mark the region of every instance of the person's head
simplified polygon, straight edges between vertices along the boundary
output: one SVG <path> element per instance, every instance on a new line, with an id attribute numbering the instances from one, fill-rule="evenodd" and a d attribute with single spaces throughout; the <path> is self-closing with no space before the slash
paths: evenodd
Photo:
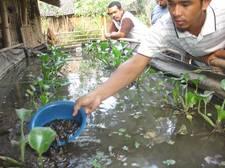
<path id="1" fill-rule="evenodd" d="M 157 4 L 161 7 L 163 8 L 167 7 L 167 0 L 157 0 Z"/>
<path id="2" fill-rule="evenodd" d="M 112 1 L 108 6 L 108 15 L 112 17 L 112 19 L 117 20 L 115 21 L 120 21 L 122 19 L 123 13 L 124 12 L 122 8 L 121 3 L 118 1 Z"/>
<path id="3" fill-rule="evenodd" d="M 205 20 L 206 14 L 206 10 L 211 0 L 167 0 L 168 2 L 168 9 L 170 13 L 172 19 L 174 23 L 176 28 L 180 31 L 188 31 L 192 33 L 193 32 L 201 30 L 203 24 Z"/>

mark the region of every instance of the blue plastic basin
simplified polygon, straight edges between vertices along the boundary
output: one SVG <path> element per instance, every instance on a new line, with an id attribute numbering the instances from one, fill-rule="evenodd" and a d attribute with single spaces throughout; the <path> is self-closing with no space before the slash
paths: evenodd
<path id="1" fill-rule="evenodd" d="M 74 132 L 76 133 L 71 134 L 68 138 L 68 142 L 73 142 L 84 130 L 86 126 L 86 114 L 84 110 L 84 109 L 81 108 L 76 116 L 72 116 L 73 109 L 74 105 L 74 102 L 70 101 L 57 101 L 55 102 L 54 102 L 47 104 L 39 109 L 38 110 L 33 117 L 29 124 L 29 128 L 30 130 L 35 127 L 40 127 L 44 126 L 49 123 L 55 120 L 74 120 L 80 125 L 79 129 Z M 60 146 L 61 146 L 68 143 L 62 140 L 57 142 L 59 147 Z"/>

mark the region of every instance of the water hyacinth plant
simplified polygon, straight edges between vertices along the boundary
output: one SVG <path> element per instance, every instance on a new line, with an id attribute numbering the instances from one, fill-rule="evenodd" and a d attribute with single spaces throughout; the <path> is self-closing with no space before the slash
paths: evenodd
<path id="1" fill-rule="evenodd" d="M 195 91 L 189 90 L 189 84 L 190 78 L 189 74 L 184 74 L 179 78 L 174 78 L 175 82 L 175 86 L 172 92 L 173 98 L 176 105 L 177 105 L 181 104 L 185 113 L 187 117 L 190 116 L 189 111 L 192 107 L 193 109 L 196 104 L 197 104 L 197 88 Z M 194 80 L 197 81 L 199 80 Z"/>
<path id="2" fill-rule="evenodd" d="M 28 142 L 31 147 L 38 153 L 38 162 L 41 168 L 42 166 L 43 168 L 43 161 L 42 154 L 47 151 L 54 140 L 55 140 L 56 136 L 56 132 L 49 127 L 36 127 L 31 130 L 31 131 L 28 135 Z"/>
<path id="3" fill-rule="evenodd" d="M 225 110 L 224 108 L 225 104 L 225 100 L 224 98 L 222 105 L 215 105 L 215 106 L 217 113 L 217 117 L 216 124 L 217 126 L 220 130 L 223 129 L 224 132 L 224 128 L 222 128 L 222 122 L 225 120 Z M 223 79 L 220 84 L 221 88 L 225 91 L 225 79 Z"/>
<path id="4" fill-rule="evenodd" d="M 107 69 L 113 69 L 117 68 L 120 64 L 126 61 L 132 54 L 132 49 L 128 47 L 128 42 L 119 41 L 111 40 L 102 41 L 100 40 L 95 40 L 97 41 L 92 41 L 86 44 L 84 49 L 91 57 L 91 59 L 95 61 L 96 60 L 100 61 Z"/>
<path id="5" fill-rule="evenodd" d="M 225 103 L 225 99 L 222 104 L 223 105 L 215 105 L 215 107 L 216 113 L 208 112 L 207 110 L 207 106 L 210 102 L 212 99 L 214 91 L 204 91 L 204 93 L 200 93 L 198 90 L 198 87 L 201 81 L 205 79 L 205 76 L 201 76 L 197 79 L 192 80 L 188 79 L 190 78 L 188 74 L 183 74 L 180 78 L 176 78 L 174 79 L 175 83 L 175 87 L 172 91 L 172 93 L 175 105 L 183 104 L 182 105 L 187 118 L 192 121 L 192 117 L 189 111 L 189 110 L 193 108 L 197 105 L 198 113 L 208 124 L 214 128 L 214 131 L 219 132 L 224 132 L 225 128 L 223 128 L 222 123 L 225 119 L 225 108 L 224 110 Z M 189 88 L 188 83 L 189 81 L 193 83 L 196 87 L 194 91 L 189 91 L 188 86 Z M 223 80 L 222 80 L 220 85 L 223 90 L 225 90 L 225 79 Z M 203 108 L 201 108 L 202 102 L 203 104 Z"/>
<path id="6" fill-rule="evenodd" d="M 16 109 L 16 113 L 18 117 L 20 120 L 20 129 L 21 135 L 19 144 L 20 144 L 21 157 L 21 161 L 24 162 L 25 160 L 25 147 L 27 142 L 27 138 L 25 137 L 24 130 L 24 122 L 28 121 L 31 118 L 32 114 L 32 110 L 22 108 L 20 109 Z"/>
<path id="7" fill-rule="evenodd" d="M 58 88 L 67 84 L 68 82 L 63 77 L 60 73 L 60 71 L 64 65 L 65 65 L 69 58 L 69 55 L 63 51 L 62 52 L 62 48 L 51 46 L 49 46 L 48 51 L 49 52 L 39 54 L 38 57 L 40 59 L 41 65 L 41 72 L 40 76 L 37 77 L 27 90 L 26 92 L 26 96 L 30 98 L 32 101 L 34 105 L 35 109 L 37 109 L 39 105 L 43 105 L 48 103 L 54 99 L 54 94 Z"/>

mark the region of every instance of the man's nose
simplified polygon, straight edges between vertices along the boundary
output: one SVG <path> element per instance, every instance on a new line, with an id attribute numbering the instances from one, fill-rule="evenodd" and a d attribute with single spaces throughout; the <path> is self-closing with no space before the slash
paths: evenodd
<path id="1" fill-rule="evenodd" d="M 173 16 L 176 16 L 174 17 L 179 16 L 180 16 L 182 12 L 182 9 L 180 5 L 175 5 L 173 11 L 172 12 Z"/>

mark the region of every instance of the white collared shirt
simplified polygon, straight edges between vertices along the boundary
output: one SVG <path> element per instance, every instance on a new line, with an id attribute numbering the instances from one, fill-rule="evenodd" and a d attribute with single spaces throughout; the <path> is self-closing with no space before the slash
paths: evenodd
<path id="1" fill-rule="evenodd" d="M 188 32 L 181 32 L 176 29 L 169 14 L 160 18 L 158 22 L 150 28 L 150 32 L 146 38 L 142 42 L 138 50 L 138 53 L 149 57 L 154 57 L 158 54 L 166 50 L 174 50 L 178 52 L 181 56 L 185 56 L 187 53 L 193 56 L 203 56 L 211 53 L 219 49 L 225 49 L 225 0 L 212 0 L 209 7 L 207 8 L 206 15 L 206 19 L 201 31 L 197 37 Z"/>

